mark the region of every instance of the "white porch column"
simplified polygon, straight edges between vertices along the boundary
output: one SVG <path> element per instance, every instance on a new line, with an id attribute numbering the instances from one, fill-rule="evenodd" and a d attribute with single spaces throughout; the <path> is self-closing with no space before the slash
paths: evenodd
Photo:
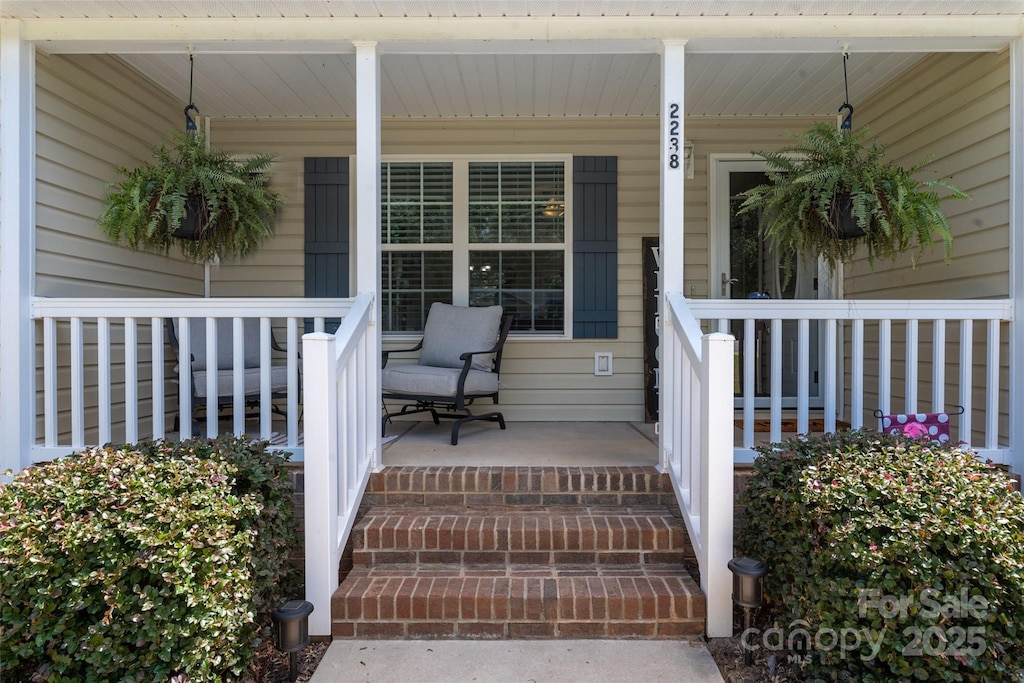
<path id="1" fill-rule="evenodd" d="M 24 40 L 22 22 L 12 19 L 0 19 L 0 322 L 0 471 L 10 468 L 16 472 L 29 463 L 35 433 L 34 394 L 34 330 L 30 315 L 31 298 L 34 292 L 35 178 L 35 46 Z"/>
<path id="2" fill-rule="evenodd" d="M 373 471 L 381 469 L 381 432 L 379 428 L 381 360 L 380 241 L 380 169 L 381 157 L 380 110 L 380 60 L 376 42 L 353 42 L 356 49 L 356 234 L 355 240 L 356 258 L 356 288 L 358 294 L 374 292 L 373 312 L 367 352 L 372 371 L 367 372 L 366 397 L 371 403 L 367 407 L 366 414 L 376 426 L 371 430 L 373 447 Z"/>
<path id="3" fill-rule="evenodd" d="M 684 293 L 683 252 L 683 191 L 684 169 L 683 151 L 684 135 L 684 65 L 686 41 L 682 40 L 663 41 L 661 67 L 660 152 L 660 242 L 661 266 L 659 270 L 659 334 L 661 352 L 659 362 L 659 458 L 662 471 L 668 470 L 667 452 L 671 447 L 677 422 L 674 413 L 679 410 L 673 403 L 677 370 L 674 366 L 670 333 L 671 316 L 667 314 L 667 293 Z"/>
<path id="4" fill-rule="evenodd" d="M 1011 43 L 1010 56 L 1010 212 L 1009 220 L 1010 236 L 1010 294 L 1014 302 L 1014 319 L 1011 330 L 1009 432 L 1012 455 L 1011 468 L 1018 473 L 1024 473 L 1024 426 L 1020 418 L 1024 409 L 1024 307 L 1024 37 L 1019 37 Z"/>

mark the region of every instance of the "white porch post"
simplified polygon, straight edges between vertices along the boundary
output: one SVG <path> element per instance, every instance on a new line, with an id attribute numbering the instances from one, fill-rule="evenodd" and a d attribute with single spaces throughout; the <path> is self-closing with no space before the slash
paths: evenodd
<path id="1" fill-rule="evenodd" d="M 659 362 L 659 450 L 661 471 L 667 471 L 669 450 L 673 441 L 676 425 L 675 414 L 679 408 L 673 402 L 677 372 L 671 350 L 671 317 L 668 313 L 666 294 L 684 292 L 683 195 L 684 165 L 683 161 L 684 123 L 684 84 L 685 40 L 663 41 L 661 66 L 660 155 L 660 242 L 661 266 L 659 270 L 659 332 L 661 355 Z"/>
<path id="2" fill-rule="evenodd" d="M 0 319 L 4 322 L 0 328 L 0 471 L 10 469 L 17 471 L 30 462 L 35 431 L 34 364 L 34 330 L 30 315 L 31 298 L 34 292 L 35 178 L 35 48 L 23 39 L 21 20 L 0 19 Z"/>
<path id="3" fill-rule="evenodd" d="M 367 361 L 372 364 L 367 373 L 366 400 L 371 402 L 364 412 L 376 426 L 371 430 L 373 449 L 373 471 L 381 469 L 381 432 L 379 428 L 381 361 L 381 340 L 380 261 L 381 257 L 379 220 L 381 196 L 380 191 L 381 138 L 380 131 L 380 60 L 376 42 L 355 42 L 356 54 L 356 239 L 356 293 L 374 292 L 373 310 L 368 338 Z"/>
<path id="4" fill-rule="evenodd" d="M 1024 475 L 1024 426 L 1020 419 L 1024 406 L 1024 307 L 1024 37 L 1018 37 L 1010 45 L 1010 214 L 1009 218 L 1010 238 L 1010 294 L 1014 302 L 1014 319 L 1012 323 L 1010 365 L 1009 445 L 1011 450 L 1011 469 Z"/>

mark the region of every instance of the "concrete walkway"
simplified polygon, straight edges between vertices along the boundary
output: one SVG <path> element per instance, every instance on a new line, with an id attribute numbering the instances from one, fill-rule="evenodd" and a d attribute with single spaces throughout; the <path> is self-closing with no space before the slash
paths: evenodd
<path id="1" fill-rule="evenodd" d="M 655 683 L 723 682 L 717 667 L 704 643 L 673 641 L 579 640 L 431 641 L 339 640 L 332 643 L 312 678 L 311 683 Z"/>

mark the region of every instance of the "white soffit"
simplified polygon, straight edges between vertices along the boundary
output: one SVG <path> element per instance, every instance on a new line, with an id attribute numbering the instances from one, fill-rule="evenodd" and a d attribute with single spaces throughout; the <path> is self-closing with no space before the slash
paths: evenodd
<path id="1" fill-rule="evenodd" d="M 438 17 L 666 16 L 919 16 L 1024 15 L 1021 0 L 4 0 L 0 5 L 0 15 L 27 18 L 173 18 Z"/>
<path id="2" fill-rule="evenodd" d="M 432 55 L 388 54 L 382 55 L 381 108 L 384 118 L 534 116 L 569 117 L 658 116 L 659 99 L 659 56 L 652 54 L 604 54 Z M 355 71 L 353 55 L 216 54 L 195 56 L 195 100 L 203 114 L 215 117 L 303 117 L 346 118 L 355 116 Z M 841 54 L 693 54 L 686 61 L 686 107 L 688 116 L 826 116 L 834 114 L 844 98 Z M 913 53 L 852 54 L 849 67 L 851 101 L 856 105 L 924 56 Z M 188 92 L 188 57 L 183 55 L 121 55 L 122 59 L 184 103 Z"/>

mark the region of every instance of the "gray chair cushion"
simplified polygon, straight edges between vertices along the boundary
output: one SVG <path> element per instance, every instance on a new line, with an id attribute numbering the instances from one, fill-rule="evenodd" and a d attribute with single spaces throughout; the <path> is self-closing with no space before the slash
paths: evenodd
<path id="1" fill-rule="evenodd" d="M 420 365 L 447 368 L 461 368 L 464 363 L 460 358 L 461 353 L 491 349 L 497 341 L 502 315 L 502 306 L 478 307 L 462 307 L 436 302 L 431 306 L 424 329 L 423 344 L 419 361 Z M 482 354 L 474 357 L 473 364 L 474 369 L 490 371 L 492 367 L 492 355 Z"/>
<path id="2" fill-rule="evenodd" d="M 245 368 L 243 372 L 244 386 L 244 396 L 258 397 L 260 393 L 260 368 Z M 287 391 L 287 366 L 271 366 L 270 375 L 271 393 L 283 393 Z M 234 379 L 232 370 L 218 370 L 217 387 L 218 397 L 224 399 L 229 398 L 233 396 Z M 207 395 L 207 372 L 203 370 L 196 370 L 191 374 L 195 385 L 193 389 L 196 396 L 204 399 Z"/>
<path id="3" fill-rule="evenodd" d="M 382 372 L 382 389 L 384 393 L 390 393 L 446 397 L 454 397 L 456 393 L 460 369 L 418 365 L 398 365 L 386 368 Z M 494 393 L 498 391 L 498 374 L 489 371 L 470 370 L 465 381 L 465 395 Z"/>

